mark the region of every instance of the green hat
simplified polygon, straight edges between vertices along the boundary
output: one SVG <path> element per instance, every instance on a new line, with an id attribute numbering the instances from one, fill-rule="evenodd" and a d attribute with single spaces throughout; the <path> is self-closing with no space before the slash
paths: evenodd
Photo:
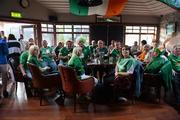
<path id="1" fill-rule="evenodd" d="M 83 44 L 86 42 L 86 38 L 81 36 L 82 37 L 80 37 L 76 40 L 79 40 L 77 41 Z"/>

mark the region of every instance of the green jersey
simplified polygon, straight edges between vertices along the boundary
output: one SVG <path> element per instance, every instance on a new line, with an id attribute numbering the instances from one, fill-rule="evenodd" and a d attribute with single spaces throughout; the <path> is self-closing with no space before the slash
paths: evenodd
<path id="1" fill-rule="evenodd" d="M 28 51 L 25 51 L 21 54 L 20 59 L 20 64 L 22 64 L 24 69 L 27 70 L 28 68 L 27 64 L 29 53 Z"/>
<path id="2" fill-rule="evenodd" d="M 172 65 L 173 70 L 179 73 L 180 73 L 180 56 L 175 56 L 174 54 L 170 54 L 168 57 L 168 58 L 170 61 Z"/>
<path id="3" fill-rule="evenodd" d="M 52 61 L 53 60 L 52 56 L 49 55 L 52 54 L 53 50 L 52 48 L 48 46 L 49 47 L 45 48 L 44 47 L 40 49 L 42 50 L 40 50 L 42 57 L 43 61 Z"/>
<path id="4" fill-rule="evenodd" d="M 135 60 L 131 57 L 127 58 L 120 58 L 117 62 L 118 73 L 119 72 L 125 72 L 130 71 L 130 69 L 134 66 L 135 62 Z"/>
<path id="5" fill-rule="evenodd" d="M 67 56 L 68 54 L 72 53 L 72 50 L 74 49 L 69 49 L 66 47 L 64 47 L 60 49 L 59 55 L 63 56 Z"/>
<path id="6" fill-rule="evenodd" d="M 37 56 L 29 56 L 28 61 L 28 62 L 33 64 L 39 67 L 43 67 L 42 66 L 38 59 L 37 60 Z"/>
<path id="7" fill-rule="evenodd" d="M 73 55 L 68 62 L 68 66 L 72 67 L 73 68 L 76 70 L 77 74 L 79 77 L 85 73 L 84 67 L 82 63 L 82 61 L 77 55 Z"/>

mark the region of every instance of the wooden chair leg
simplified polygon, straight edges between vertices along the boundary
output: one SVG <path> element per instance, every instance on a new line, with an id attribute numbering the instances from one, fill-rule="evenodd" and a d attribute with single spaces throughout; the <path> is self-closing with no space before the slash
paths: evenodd
<path id="1" fill-rule="evenodd" d="M 72 97 L 74 97 L 74 112 L 76 112 L 76 94 Z"/>
<path id="2" fill-rule="evenodd" d="M 16 83 L 15 88 L 15 92 L 17 96 L 17 89 L 18 85 L 17 87 L 18 83 L 16 80 L 15 85 Z"/>
<path id="3" fill-rule="evenodd" d="M 42 106 L 43 94 L 43 90 L 39 90 L 40 100 L 40 106 Z"/>
<path id="4" fill-rule="evenodd" d="M 93 109 L 95 113 L 96 111 L 96 106 L 94 102 L 93 103 Z"/>
<path id="5" fill-rule="evenodd" d="M 157 87 L 157 91 L 158 103 L 160 103 L 161 97 L 161 87 Z"/>

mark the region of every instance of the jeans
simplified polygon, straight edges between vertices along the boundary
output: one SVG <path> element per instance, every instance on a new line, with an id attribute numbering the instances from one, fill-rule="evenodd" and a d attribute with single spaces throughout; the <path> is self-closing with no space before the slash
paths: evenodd
<path id="1" fill-rule="evenodd" d="M 42 63 L 42 67 L 50 66 L 48 67 L 50 67 L 52 71 L 57 71 L 57 65 L 55 61 L 43 61 Z"/>
<path id="2" fill-rule="evenodd" d="M 1 98 L 3 95 L 3 91 L 6 91 L 7 89 L 8 75 L 7 77 L 8 69 L 8 64 L 0 64 L 0 72 L 2 75 L 2 89 L 0 90 L 0 94 Z"/>

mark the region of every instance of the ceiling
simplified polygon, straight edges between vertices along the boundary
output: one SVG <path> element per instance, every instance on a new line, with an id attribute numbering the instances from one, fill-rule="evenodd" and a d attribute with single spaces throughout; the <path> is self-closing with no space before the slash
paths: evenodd
<path id="1" fill-rule="evenodd" d="M 165 15 L 177 11 L 163 3 L 160 2 L 156 0 L 128 0 L 127 4 L 126 4 L 124 9 L 121 14 L 124 15 L 143 15 L 156 16 Z M 49 9 L 57 13 L 68 13 L 70 12 L 69 7 L 69 0 L 35 0 L 37 1 L 44 6 Z"/>

